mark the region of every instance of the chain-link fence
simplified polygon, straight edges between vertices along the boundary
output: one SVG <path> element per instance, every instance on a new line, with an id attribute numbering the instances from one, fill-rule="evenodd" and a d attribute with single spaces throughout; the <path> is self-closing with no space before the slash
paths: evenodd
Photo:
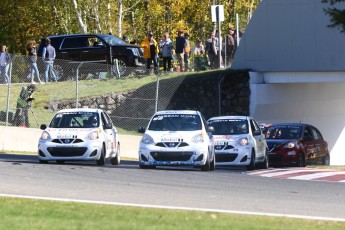
<path id="1" fill-rule="evenodd" d="M 146 71 L 146 68 L 133 68 L 127 66 L 119 60 L 112 65 L 88 62 L 73 62 L 65 60 L 55 60 L 53 71 L 45 72 L 45 65 L 41 59 L 37 61 L 39 77 L 30 75 L 30 65 L 26 56 L 13 56 L 11 65 L 9 69 L 10 84 L 0 84 L 0 125 L 30 127 L 38 127 L 42 124 L 48 124 L 53 115 L 60 109 L 81 107 L 98 108 L 105 110 L 113 120 L 114 124 L 123 132 L 134 132 L 141 126 L 146 126 L 150 118 L 155 111 L 169 109 L 191 109 L 200 110 L 201 104 L 206 106 L 209 110 L 204 112 L 210 116 L 218 111 L 217 81 L 213 79 L 206 79 L 204 86 L 193 87 L 192 77 L 181 76 L 180 74 L 160 71 L 155 73 Z M 24 95 L 24 91 L 31 95 Z M 208 95 L 203 95 L 206 90 Z M 43 84 L 38 84 L 41 80 Z M 183 90 L 180 85 L 184 85 Z M 27 100 L 30 97 L 34 99 Z"/>

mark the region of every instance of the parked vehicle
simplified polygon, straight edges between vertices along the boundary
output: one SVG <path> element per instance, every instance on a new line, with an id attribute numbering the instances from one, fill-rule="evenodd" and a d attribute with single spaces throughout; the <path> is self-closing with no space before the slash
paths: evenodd
<path id="1" fill-rule="evenodd" d="M 100 71 L 109 72 L 115 76 L 122 76 L 129 73 L 128 67 L 145 67 L 145 60 L 143 57 L 143 53 L 139 46 L 128 44 L 119 38 L 112 35 L 102 34 L 70 34 L 68 35 L 47 36 L 51 41 L 51 45 L 56 49 L 56 60 L 54 64 L 54 68 L 58 73 L 58 77 L 62 80 L 67 79 L 67 72 L 73 72 L 72 68 L 77 68 L 78 62 L 93 63 L 111 64 L 111 69 L 109 70 L 106 65 L 93 65 L 86 71 L 91 71 L 91 73 L 100 72 Z M 45 45 L 45 38 L 42 38 L 38 51 L 38 56 L 42 56 L 42 52 Z M 60 60 L 68 60 L 71 62 L 62 61 Z"/>
<path id="2" fill-rule="evenodd" d="M 146 129 L 142 127 L 139 130 L 140 133 L 144 133 L 139 148 L 139 166 L 144 169 L 149 168 L 154 168 L 157 166 L 183 166 L 181 165 L 200 167 L 202 171 L 215 170 L 215 158 L 212 133 L 213 128 L 208 126 L 201 113 L 197 111 L 183 110 L 171 110 L 169 111 L 161 111 L 154 114 L 149 123 Z"/>
<path id="3" fill-rule="evenodd" d="M 65 109 L 57 112 L 51 121 L 48 127 L 44 124 L 40 126 L 43 131 L 38 143 L 38 157 L 40 163 L 48 163 L 48 161 L 57 161 L 57 163 L 64 163 L 65 161 L 88 160 L 96 160 L 98 165 L 104 165 L 106 157 L 110 159 L 111 164 L 116 165 L 120 164 L 120 142 L 116 128 L 112 123 L 107 113 L 99 109 Z"/>
<path id="4" fill-rule="evenodd" d="M 271 165 L 286 165 L 293 164 L 300 167 L 304 167 L 307 164 L 316 164 L 329 165 L 330 161 L 330 157 L 328 148 L 328 144 L 323 138 L 320 131 L 312 125 L 288 123 L 286 124 L 274 124 L 268 128 L 266 137 L 269 150 L 269 159 Z"/>
<path id="5" fill-rule="evenodd" d="M 217 165 L 242 166 L 246 166 L 250 170 L 257 168 L 268 168 L 268 163 L 267 146 L 265 138 L 258 124 L 253 118 L 246 116 L 221 116 L 211 118 L 207 121 L 208 125 L 214 127 L 214 141 L 216 161 Z"/>

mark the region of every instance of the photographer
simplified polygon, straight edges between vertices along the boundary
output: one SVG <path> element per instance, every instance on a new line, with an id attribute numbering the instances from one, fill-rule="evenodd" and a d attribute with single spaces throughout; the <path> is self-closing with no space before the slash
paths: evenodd
<path id="1" fill-rule="evenodd" d="M 24 87 L 23 87 L 17 100 L 17 107 L 15 115 L 13 121 L 13 125 L 24 127 L 30 127 L 29 121 L 28 118 L 28 110 L 30 109 L 32 100 L 34 100 L 33 95 L 36 89 L 36 86 L 32 84 L 28 85 L 30 86 Z"/>

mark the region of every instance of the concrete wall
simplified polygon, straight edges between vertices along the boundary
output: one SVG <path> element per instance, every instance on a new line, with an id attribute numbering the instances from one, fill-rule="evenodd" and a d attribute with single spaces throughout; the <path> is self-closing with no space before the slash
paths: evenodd
<path id="1" fill-rule="evenodd" d="M 260 75 L 251 75 L 251 95 L 250 114 L 260 122 L 276 123 L 281 122 L 295 122 L 308 123 L 318 128 L 321 132 L 328 143 L 331 154 L 331 165 L 345 165 L 345 98 L 345 82 L 296 82 L 286 83 L 289 80 L 277 74 L 276 79 L 284 79 L 285 84 L 273 83 L 264 83 L 265 76 Z M 309 73 L 300 73 L 300 79 L 307 78 Z"/>

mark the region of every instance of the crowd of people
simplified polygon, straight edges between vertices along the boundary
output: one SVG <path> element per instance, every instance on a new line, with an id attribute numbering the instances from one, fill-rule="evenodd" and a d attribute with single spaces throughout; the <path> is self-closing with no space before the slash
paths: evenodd
<path id="1" fill-rule="evenodd" d="M 236 31 L 230 27 L 225 37 L 225 41 L 224 44 L 221 36 L 218 42 L 218 31 L 211 31 L 208 38 L 206 39 L 205 44 L 201 38 L 197 39 L 193 51 L 191 48 L 190 35 L 182 30 L 178 30 L 177 36 L 175 41 L 172 41 L 168 32 L 164 33 L 162 38 L 155 40 L 153 32 L 147 32 L 147 38 L 140 43 L 138 43 L 138 39 L 137 37 L 131 40 L 126 36 L 122 37 L 127 43 L 140 45 L 144 52 L 144 56 L 147 60 L 147 69 L 150 74 L 153 63 L 153 71 L 157 72 L 159 68 L 164 72 L 171 71 L 176 71 L 180 72 L 185 71 L 190 71 L 192 67 L 191 64 L 191 58 L 193 55 L 194 64 L 193 69 L 199 70 L 214 69 L 231 66 L 232 60 L 237 47 L 237 40 Z M 243 32 L 240 30 L 239 39 L 242 37 Z M 219 43 L 221 44 L 221 53 L 219 50 Z M 161 66 L 159 66 L 159 60 L 161 60 Z"/>

